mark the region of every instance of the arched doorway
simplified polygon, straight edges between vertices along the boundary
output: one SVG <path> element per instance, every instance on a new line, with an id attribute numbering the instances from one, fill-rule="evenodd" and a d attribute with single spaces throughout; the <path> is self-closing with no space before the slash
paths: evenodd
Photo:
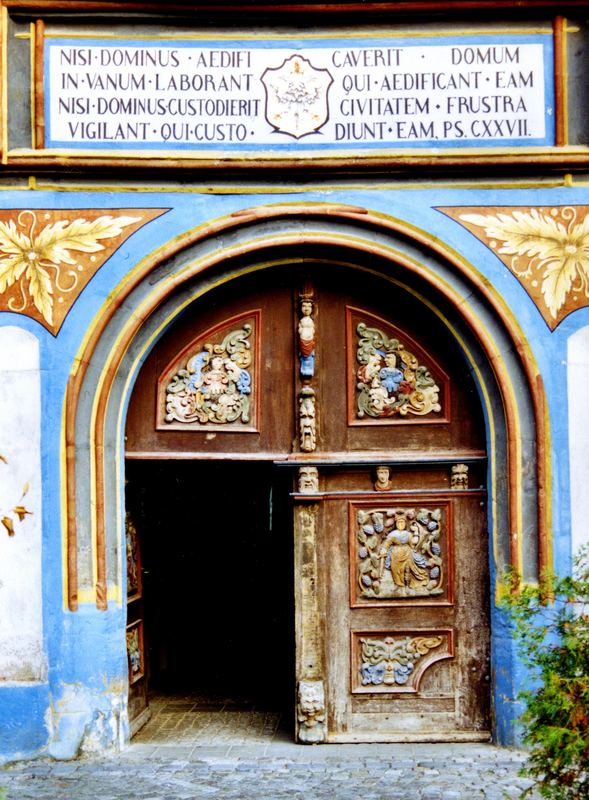
<path id="1" fill-rule="evenodd" d="M 153 347 L 136 381 L 126 420 L 127 510 L 141 541 L 146 569 L 142 601 L 129 603 L 129 631 L 142 630 L 147 643 L 144 672 L 170 688 L 286 698 L 294 705 L 294 677 L 298 678 L 297 729 L 300 741 L 480 739 L 490 736 L 490 690 L 485 428 L 475 383 L 467 363 L 442 320 L 411 290 L 367 271 L 311 258 L 304 266 L 284 264 L 240 277 L 192 302 Z M 146 676 L 132 682 L 130 708 L 140 710 Z M 288 598 L 294 588 L 295 609 Z"/>
<path id="2" fill-rule="evenodd" d="M 513 742 L 512 722 L 518 677 L 514 644 L 494 603 L 501 590 L 501 572 L 510 562 L 532 581 L 550 560 L 548 459 L 545 397 L 530 349 L 494 289 L 478 275 L 475 269 L 437 240 L 398 221 L 357 208 L 322 204 L 293 205 L 250 209 L 193 230 L 140 265 L 124 281 L 92 326 L 76 360 L 65 397 L 64 472 L 67 483 L 66 591 L 69 609 L 75 612 L 80 598 L 103 611 L 124 598 L 124 504 L 123 435 L 127 405 L 139 369 L 154 345 L 186 309 L 242 276 L 258 275 L 262 284 L 275 268 L 287 264 L 297 273 L 299 286 L 329 265 L 334 266 L 338 287 L 340 271 L 350 270 L 357 276 L 351 307 L 362 309 L 355 296 L 364 276 L 380 276 L 384 297 L 398 291 L 425 307 L 437 327 L 433 334 L 434 350 L 441 330 L 474 383 L 483 410 L 488 467 L 486 474 L 488 527 L 491 543 L 489 555 L 492 650 L 491 688 L 494 714 L 494 734 L 499 742 Z M 324 631 L 319 625 L 316 636 L 297 637 L 310 646 L 297 653 L 298 711 L 301 726 L 313 728 L 329 717 L 322 700 L 332 702 L 316 672 L 323 669 Z M 294 537 L 300 563 L 304 553 L 318 554 L 316 518 L 311 491 L 293 491 L 295 507 Z M 301 617 L 322 620 L 324 598 L 316 591 L 318 563 L 311 557 L 295 586 L 305 600 L 306 616 Z M 394 338 L 388 307 L 374 313 L 389 341 Z M 291 449 L 280 468 L 295 470 L 291 485 L 297 489 L 300 466 Z M 122 656 L 124 644 L 113 661 L 113 670 L 124 678 Z M 301 311 L 298 296 L 292 309 L 293 337 Z M 294 419 L 298 421 L 301 395 L 296 388 Z M 126 700 L 113 688 L 113 708 Z M 319 480 L 328 479 L 330 464 L 326 460 Z M 363 428 L 345 423 L 354 435 Z M 376 425 L 369 435 L 379 441 Z M 124 643 L 125 626 L 117 628 Z M 353 738 L 348 729 L 340 735 Z M 319 737 L 328 735 L 320 726 Z M 321 433 L 321 410 L 317 418 Z"/>

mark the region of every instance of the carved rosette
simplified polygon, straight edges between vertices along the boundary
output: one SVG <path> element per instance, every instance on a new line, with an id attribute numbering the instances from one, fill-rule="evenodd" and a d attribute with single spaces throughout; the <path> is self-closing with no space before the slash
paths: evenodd
<path id="1" fill-rule="evenodd" d="M 164 422 L 210 425 L 246 424 L 250 422 L 250 396 L 252 392 L 252 375 L 250 370 L 252 362 L 252 324 L 246 323 L 241 327 L 230 331 L 218 342 L 207 342 L 195 353 L 189 356 L 183 367 L 176 372 L 166 386 Z"/>
<path id="2" fill-rule="evenodd" d="M 437 661 L 451 657 L 451 638 L 449 632 L 435 632 L 423 632 L 423 633 L 380 635 L 360 637 L 358 641 L 357 688 L 363 688 L 368 691 L 379 691 L 398 692 L 417 691 L 421 677 L 427 668 Z"/>
<path id="3" fill-rule="evenodd" d="M 356 556 L 356 590 L 359 598 L 369 600 L 398 599 L 441 596 L 445 591 L 445 576 L 447 572 L 442 545 L 442 537 L 445 533 L 441 508 L 377 508 L 358 510 L 356 514 L 355 546 Z"/>
<path id="4" fill-rule="evenodd" d="M 381 330 L 361 322 L 356 329 L 357 337 L 356 404 L 356 415 L 359 420 L 367 417 L 379 419 L 411 415 L 422 416 L 442 411 L 439 399 L 439 388 L 426 365 L 420 364 L 417 358 L 396 338 L 390 338 Z"/>
<path id="5" fill-rule="evenodd" d="M 325 697 L 323 681 L 319 680 L 301 680 L 298 685 L 297 720 L 297 739 L 303 743 L 317 743 L 325 741 L 327 733 L 326 718 Z"/>

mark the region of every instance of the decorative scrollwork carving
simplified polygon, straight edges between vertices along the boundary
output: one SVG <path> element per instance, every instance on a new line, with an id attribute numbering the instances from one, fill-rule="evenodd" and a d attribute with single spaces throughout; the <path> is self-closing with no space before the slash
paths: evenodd
<path id="1" fill-rule="evenodd" d="M 422 670 L 415 669 L 418 662 L 443 643 L 445 637 L 438 635 L 423 636 L 387 636 L 383 638 L 361 638 L 361 662 L 359 669 L 362 686 L 404 687 L 409 685 L 414 687 Z"/>
<path id="2" fill-rule="evenodd" d="M 300 449 L 305 452 L 313 452 L 316 448 L 316 421 L 315 398 L 315 393 L 312 388 L 307 386 L 302 388 L 299 398 L 299 414 L 300 436 Z"/>
<path id="3" fill-rule="evenodd" d="M 443 561 L 441 542 L 442 513 L 440 509 L 383 508 L 357 511 L 356 547 L 357 555 L 357 581 L 360 597 L 381 599 L 436 596 L 444 593 L 445 567 Z"/>
<path id="4" fill-rule="evenodd" d="M 189 358 L 185 368 L 179 370 L 166 387 L 166 423 L 175 422 L 209 424 L 248 423 L 250 419 L 250 396 L 252 389 L 252 378 L 249 369 L 252 361 L 251 342 L 252 325 L 246 323 L 239 329 L 229 332 L 219 344 L 206 343 L 200 351 Z"/>
<path id="5" fill-rule="evenodd" d="M 463 464 L 454 464 L 451 469 L 451 489 L 456 490 L 464 490 L 468 489 L 468 473 L 469 469 L 467 465 Z"/>
<path id="6" fill-rule="evenodd" d="M 316 743 L 325 741 L 326 735 L 326 718 L 325 699 L 323 681 L 319 680 L 301 680 L 298 685 L 297 719 L 298 725 L 298 740 L 304 743 Z"/>
<path id="7" fill-rule="evenodd" d="M 378 328 L 370 328 L 362 322 L 357 325 L 358 340 L 357 361 L 360 365 L 356 371 L 357 385 L 357 417 L 388 418 L 398 415 L 403 416 L 409 414 L 422 416 L 434 412 L 440 412 L 439 389 L 427 367 L 419 363 L 417 358 L 396 338 L 390 338 Z"/>

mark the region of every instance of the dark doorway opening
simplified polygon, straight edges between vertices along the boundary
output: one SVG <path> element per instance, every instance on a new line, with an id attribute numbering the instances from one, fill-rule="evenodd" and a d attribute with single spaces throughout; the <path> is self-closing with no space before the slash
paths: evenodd
<path id="1" fill-rule="evenodd" d="M 127 461 L 127 509 L 139 534 L 143 580 L 142 592 L 147 691 L 168 696 L 194 694 L 259 709 L 280 711 L 286 720 L 292 717 L 294 705 L 294 625 L 292 515 L 289 502 L 290 476 L 267 462 L 210 461 Z"/>

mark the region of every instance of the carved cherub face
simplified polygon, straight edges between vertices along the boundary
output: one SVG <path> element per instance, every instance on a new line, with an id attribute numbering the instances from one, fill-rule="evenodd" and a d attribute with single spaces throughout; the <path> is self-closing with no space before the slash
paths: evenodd
<path id="1" fill-rule="evenodd" d="M 398 517 L 396 521 L 396 526 L 398 530 L 404 530 L 406 529 L 406 525 L 407 523 L 405 518 L 403 517 Z"/>
<path id="2" fill-rule="evenodd" d="M 310 316 L 312 313 L 313 309 L 313 305 L 311 301 L 307 300 L 303 300 L 301 303 L 301 313 L 305 316 Z"/>

